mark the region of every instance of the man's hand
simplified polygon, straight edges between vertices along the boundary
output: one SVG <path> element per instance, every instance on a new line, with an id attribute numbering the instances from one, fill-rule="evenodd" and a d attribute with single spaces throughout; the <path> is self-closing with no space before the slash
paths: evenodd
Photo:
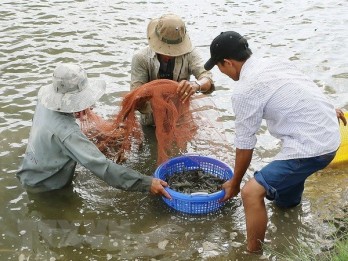
<path id="1" fill-rule="evenodd" d="M 240 190 L 240 185 L 237 186 L 232 183 L 232 180 L 227 180 L 222 186 L 222 187 L 225 191 L 225 195 L 223 199 L 219 202 L 224 202 L 228 200 L 233 197 L 237 196 L 239 194 Z"/>
<path id="2" fill-rule="evenodd" d="M 179 87 L 178 85 L 177 92 L 178 94 L 182 103 L 183 103 L 187 100 L 197 91 L 199 87 L 195 82 L 191 82 L 186 80 L 183 80 L 179 82 Z"/>
<path id="3" fill-rule="evenodd" d="M 344 112 L 340 109 L 335 109 L 336 111 L 336 113 L 338 120 L 342 120 L 342 121 L 345 127 L 347 124 L 347 119 L 345 117 Z"/>
<path id="4" fill-rule="evenodd" d="M 234 171 L 233 178 L 223 184 L 222 187 L 225 191 L 225 195 L 223 199 L 220 200 L 220 202 L 224 202 L 233 197 L 237 196 L 240 191 L 240 186 L 242 179 L 245 174 L 246 171 L 250 164 L 252 158 L 253 150 L 254 149 L 238 149 L 237 147 L 236 152 L 235 166 Z"/>
<path id="5" fill-rule="evenodd" d="M 167 182 L 164 181 L 160 179 L 154 178 L 153 177 L 151 186 L 150 191 L 150 193 L 156 195 L 161 195 L 169 199 L 171 199 L 171 197 L 167 191 L 163 188 L 168 186 Z"/>

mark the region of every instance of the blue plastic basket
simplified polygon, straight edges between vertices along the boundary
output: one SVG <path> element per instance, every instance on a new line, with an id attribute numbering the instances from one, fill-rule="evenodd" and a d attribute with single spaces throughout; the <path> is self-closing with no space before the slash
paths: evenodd
<path id="1" fill-rule="evenodd" d="M 197 155 L 187 155 L 173 158 L 161 164 L 156 170 L 154 174 L 154 177 L 164 180 L 166 179 L 167 175 L 172 175 L 175 173 L 181 173 L 185 170 L 191 170 L 200 169 L 204 171 L 205 173 L 214 175 L 224 180 L 232 179 L 233 172 L 230 166 L 221 161 L 210 157 Z M 170 207 L 178 211 L 190 214 L 205 214 L 213 212 L 222 207 L 225 204 L 218 201 L 223 198 L 225 194 L 224 189 L 214 193 L 201 193 L 199 192 L 190 194 L 186 194 L 175 191 L 167 187 L 166 190 L 171 196 L 172 200 L 162 197 L 165 203 Z"/>

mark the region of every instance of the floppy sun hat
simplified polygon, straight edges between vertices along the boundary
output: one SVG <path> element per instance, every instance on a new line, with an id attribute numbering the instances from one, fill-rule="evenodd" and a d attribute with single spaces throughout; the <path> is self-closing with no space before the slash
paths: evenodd
<path id="1" fill-rule="evenodd" d="M 52 84 L 42 87 L 39 92 L 38 97 L 39 101 L 47 108 L 54 111 L 69 113 L 78 112 L 90 107 L 105 94 L 106 84 L 104 80 L 94 80 L 92 81 L 87 78 L 87 73 L 81 66 L 73 64 L 60 64 L 55 69 L 52 78 Z"/>
<path id="2" fill-rule="evenodd" d="M 147 35 L 149 46 L 157 53 L 169 56 L 179 56 L 191 52 L 193 48 L 191 41 L 187 33 L 185 24 L 182 19 L 178 16 L 174 14 L 165 14 L 159 18 L 151 20 L 148 25 L 147 30 Z"/>

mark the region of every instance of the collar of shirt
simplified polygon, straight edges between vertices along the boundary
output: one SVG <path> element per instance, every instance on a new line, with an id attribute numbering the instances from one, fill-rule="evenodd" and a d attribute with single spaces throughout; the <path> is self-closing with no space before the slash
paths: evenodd
<path id="1" fill-rule="evenodd" d="M 257 57 L 254 55 L 251 56 L 251 57 L 246 60 L 241 69 L 240 74 L 239 80 L 243 80 L 250 77 L 249 76 L 257 70 L 254 69 L 255 67 L 260 68 L 260 65 L 261 67 L 263 63 L 261 62 L 262 58 L 261 57 Z"/>

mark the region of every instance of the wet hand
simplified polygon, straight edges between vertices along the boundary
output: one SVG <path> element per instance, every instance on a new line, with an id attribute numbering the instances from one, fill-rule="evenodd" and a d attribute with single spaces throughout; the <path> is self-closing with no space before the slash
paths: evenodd
<path id="1" fill-rule="evenodd" d="M 345 127 L 347 124 L 347 119 L 346 119 L 343 111 L 339 109 L 335 109 L 336 111 L 336 115 L 339 121 L 340 119 L 343 123 Z"/>
<path id="2" fill-rule="evenodd" d="M 191 82 L 186 80 L 182 80 L 179 84 L 178 89 L 177 87 L 177 92 L 179 96 L 182 103 L 186 102 L 198 89 L 199 87 L 195 82 Z"/>
<path id="3" fill-rule="evenodd" d="M 226 190 L 225 191 L 225 195 L 224 198 L 220 200 L 220 202 L 224 202 L 228 200 L 233 197 L 237 196 L 239 194 L 240 190 L 240 186 L 234 186 L 231 181 L 230 179 L 229 181 L 227 181 L 222 185 L 222 189 Z"/>
<path id="4" fill-rule="evenodd" d="M 150 193 L 156 195 L 161 195 L 169 199 L 171 199 L 171 197 L 167 191 L 163 188 L 168 186 L 167 182 L 164 181 L 160 179 L 154 178 L 153 177 L 151 186 L 150 191 Z"/>

